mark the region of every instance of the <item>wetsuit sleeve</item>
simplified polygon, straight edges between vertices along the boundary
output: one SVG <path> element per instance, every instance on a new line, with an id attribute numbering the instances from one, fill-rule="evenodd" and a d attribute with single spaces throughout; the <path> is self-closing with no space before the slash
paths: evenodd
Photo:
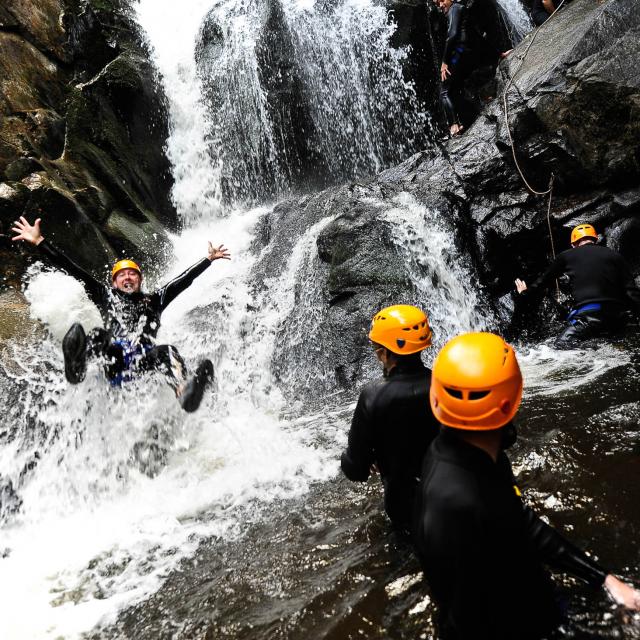
<path id="1" fill-rule="evenodd" d="M 448 15 L 448 27 L 447 38 L 445 44 L 443 56 L 443 63 L 448 63 L 448 62 L 453 54 L 457 43 L 459 41 L 462 22 L 462 14 L 463 8 L 459 3 L 454 3 L 449 10 Z"/>
<path id="2" fill-rule="evenodd" d="M 203 259 L 189 268 L 181 274 L 169 282 L 156 292 L 160 302 L 160 309 L 163 310 L 181 293 L 189 287 L 197 277 L 201 275 L 211 265 L 211 261 L 207 257 Z"/>
<path id="3" fill-rule="evenodd" d="M 597 588 L 602 586 L 608 573 L 597 563 L 565 538 L 553 528 L 547 524 L 530 508 L 523 505 L 528 537 L 533 549 L 538 555 L 542 561 L 548 564 L 553 568 L 570 574 L 585 581 L 590 585 Z"/>
<path id="4" fill-rule="evenodd" d="M 566 266 L 566 262 L 563 254 L 561 252 L 542 275 L 530 285 L 529 284 L 525 293 L 529 295 L 535 295 L 545 288 L 555 279 L 564 273 Z"/>
<path id="5" fill-rule="evenodd" d="M 38 246 L 38 250 L 54 265 L 62 269 L 75 278 L 81 281 L 85 286 L 88 294 L 92 301 L 100 305 L 102 301 L 103 296 L 106 286 L 98 281 L 89 273 L 74 262 L 45 239 Z"/>
<path id="6" fill-rule="evenodd" d="M 370 474 L 370 467 L 375 461 L 372 438 L 372 418 L 370 409 L 366 400 L 366 395 L 363 391 L 360 395 L 353 417 L 348 437 L 348 447 L 341 457 L 341 468 L 347 478 L 353 481 L 366 481 Z"/>

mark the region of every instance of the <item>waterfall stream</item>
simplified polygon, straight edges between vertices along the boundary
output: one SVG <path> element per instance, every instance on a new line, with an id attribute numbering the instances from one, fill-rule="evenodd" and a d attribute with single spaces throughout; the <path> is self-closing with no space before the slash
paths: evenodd
<path id="1" fill-rule="evenodd" d="M 148 36 L 169 102 L 171 133 L 166 147 L 175 175 L 173 198 L 186 229 L 172 239 L 176 258 L 166 279 L 203 257 L 207 239 L 230 246 L 234 260 L 216 262 L 165 312 L 158 342 L 175 344 L 191 367 L 203 356 L 214 360 L 216 388 L 196 414 L 185 415 L 161 379 L 139 380 L 121 389 L 109 388 L 95 365 L 76 388 L 64 383 L 60 340 L 73 320 L 94 327 L 100 320 L 79 284 L 61 273 L 32 266 L 26 291 L 33 313 L 49 330 L 39 346 L 17 348 L 0 384 L 0 397 L 8 407 L 0 440 L 0 480 L 10 480 L 20 508 L 0 516 L 0 637 L 4 639 L 71 638 L 114 623 L 121 612 L 158 592 L 184 560 L 193 557 L 207 541 L 227 553 L 253 527 L 274 518 L 274 505 L 296 505 L 322 539 L 314 548 L 330 554 L 334 546 L 320 535 L 332 508 L 346 509 L 344 520 L 353 517 L 336 482 L 339 453 L 344 445 L 353 393 L 309 416 L 287 402 L 272 369 L 273 354 L 303 345 L 325 312 L 316 242 L 335 214 L 309 224 L 292 243 L 278 274 L 265 274 L 258 288 L 251 273 L 269 247 L 255 244 L 259 223 L 272 213 L 272 201 L 309 183 L 314 166 L 322 175 L 319 183 L 368 175 L 404 157 L 425 139 L 429 119 L 401 74 L 404 52 L 389 45 L 394 28 L 383 7 L 369 0 L 351 0 L 317 3 L 307 0 L 260 4 L 254 0 L 185 0 L 178 8 L 167 0 L 140 0 L 138 18 Z M 472 267 L 457 251 L 450 226 L 407 194 L 399 194 L 391 204 L 379 202 L 382 218 L 395 228 L 393 240 L 419 296 L 429 297 L 438 345 L 455 332 L 489 326 L 492 321 L 476 292 Z M 300 97 L 297 112 L 272 109 L 277 88 Z M 319 486 L 337 503 L 328 506 L 315 496 L 317 523 L 303 505 Z M 273 30 L 258 28 L 271 20 L 282 26 L 288 40 L 267 46 L 259 36 L 273 36 Z M 525 370 L 544 380 L 547 353 L 530 356 Z M 281 54 L 283 77 L 265 78 L 274 68 L 264 64 L 265 50 Z M 572 373 L 575 385 L 593 380 L 602 370 L 594 365 Z M 269 595 L 286 603 L 291 594 L 269 585 Z M 310 560 L 291 570 L 322 570 Z M 313 382 L 317 373 L 308 369 L 294 372 Z M 287 125 L 301 125 L 293 139 Z M 351 583 L 367 581 L 358 573 Z"/>

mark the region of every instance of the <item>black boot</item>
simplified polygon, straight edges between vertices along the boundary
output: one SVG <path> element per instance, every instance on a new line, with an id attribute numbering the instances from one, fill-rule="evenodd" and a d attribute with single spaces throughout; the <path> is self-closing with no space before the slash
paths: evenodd
<path id="1" fill-rule="evenodd" d="M 87 342 L 85 331 L 79 323 L 74 323 L 64 337 L 62 345 L 65 367 L 65 375 L 68 381 L 73 384 L 77 384 L 84 379 L 86 372 L 86 366 L 87 356 L 86 352 Z"/>
<path id="2" fill-rule="evenodd" d="M 182 393 L 179 397 L 179 401 L 183 409 L 188 412 L 193 412 L 197 410 L 201 402 L 205 388 L 214 381 L 214 371 L 213 366 L 210 360 L 204 359 L 198 366 L 195 373 L 186 384 Z"/>

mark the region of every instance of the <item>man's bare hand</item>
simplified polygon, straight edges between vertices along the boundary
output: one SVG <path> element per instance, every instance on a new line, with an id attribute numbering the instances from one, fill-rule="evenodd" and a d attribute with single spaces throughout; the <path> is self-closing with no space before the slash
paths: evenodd
<path id="1" fill-rule="evenodd" d="M 523 292 L 527 291 L 527 287 L 526 282 L 520 279 L 516 279 L 515 281 L 516 289 L 518 293 L 518 294 L 522 294 Z"/>
<path id="2" fill-rule="evenodd" d="M 41 218 L 36 219 L 33 225 L 31 226 L 23 216 L 19 220 L 14 222 L 14 226 L 12 227 L 12 231 L 19 235 L 12 237 L 12 241 L 24 241 L 36 245 L 40 244 L 44 239 L 40 231 L 40 226 Z"/>
<path id="3" fill-rule="evenodd" d="M 223 244 L 218 247 L 214 247 L 210 241 L 208 243 L 208 254 L 207 256 L 210 261 L 213 261 L 219 259 L 225 259 L 230 260 L 231 258 L 228 249 L 225 248 Z"/>
<path id="4" fill-rule="evenodd" d="M 636 611 L 640 610 L 640 592 L 631 586 L 623 582 L 614 576 L 610 574 L 606 577 L 604 584 L 605 588 L 614 601 L 618 604 L 630 610 Z"/>
<path id="5" fill-rule="evenodd" d="M 441 80 L 444 82 L 447 78 L 447 77 L 452 75 L 447 64 L 443 62 L 441 65 Z"/>

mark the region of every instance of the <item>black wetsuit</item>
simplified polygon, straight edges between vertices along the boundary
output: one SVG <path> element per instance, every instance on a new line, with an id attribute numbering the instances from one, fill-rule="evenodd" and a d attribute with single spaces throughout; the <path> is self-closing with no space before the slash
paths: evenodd
<path id="1" fill-rule="evenodd" d="M 570 324 L 556 340 L 556 347 L 570 347 L 579 341 L 599 335 L 605 332 L 617 331 L 623 328 L 626 323 L 626 313 L 630 308 L 640 309 L 640 294 L 630 270 L 622 256 L 617 252 L 604 246 L 593 243 L 589 243 L 565 251 L 559 254 L 544 274 L 528 287 L 525 295 L 533 296 L 565 272 L 569 276 L 573 300 L 573 309 L 568 319 Z"/>
<path id="2" fill-rule="evenodd" d="M 562 621 L 552 581 L 542 563 L 573 575 L 596 587 L 602 586 L 607 572 L 524 505 L 516 490 L 511 465 L 505 453 L 500 453 L 496 464 L 486 452 L 461 440 L 452 429 L 445 429 L 433 442 L 425 459 L 418 500 L 418 520 L 416 528 L 416 547 L 434 600 L 438 607 L 438 625 L 441 639 L 450 640 L 538 640 Z"/>
<path id="3" fill-rule="evenodd" d="M 408 531 L 411 524 L 417 487 L 423 458 L 430 443 L 439 431 L 439 425 L 433 416 L 429 403 L 429 392 L 431 381 L 431 372 L 417 355 L 403 357 L 387 376 L 367 384 L 361 392 L 353 417 L 348 440 L 348 446 L 341 459 L 341 469 L 351 481 L 366 481 L 370 474 L 371 465 L 375 463 L 379 470 L 384 487 L 385 509 L 395 528 L 402 531 Z"/>
<path id="4" fill-rule="evenodd" d="M 88 336 L 88 352 L 94 356 L 105 356 L 107 360 L 107 376 L 113 379 L 130 366 L 129 356 L 133 353 L 135 357 L 135 367 L 141 370 L 161 369 L 177 382 L 181 382 L 186 376 L 186 367 L 175 347 L 168 345 L 155 345 L 155 338 L 160 327 L 161 314 L 168 305 L 211 265 L 209 258 L 204 258 L 164 286 L 151 293 L 127 293 L 101 283 L 44 239 L 38 246 L 39 250 L 55 265 L 84 283 L 88 295 L 101 314 L 105 327 L 94 329 Z"/>
<path id="5" fill-rule="evenodd" d="M 544 7 L 541 0 L 533 0 L 531 7 L 531 14 L 533 21 L 536 26 L 540 26 L 552 15 L 548 13 Z"/>
<path id="6" fill-rule="evenodd" d="M 464 2 L 454 2 L 447 13 L 448 27 L 442 62 L 447 64 L 451 74 L 441 84 L 440 98 L 449 126 L 453 124 L 461 124 L 460 113 L 464 83 L 475 69 L 485 63 L 497 60 L 499 55 L 498 49 L 489 39 L 498 40 L 495 31 L 480 17 L 490 13 L 481 5 L 489 0 L 473 0 L 473 10 L 469 9 Z M 488 30 L 490 34 L 488 39 L 485 34 Z"/>

